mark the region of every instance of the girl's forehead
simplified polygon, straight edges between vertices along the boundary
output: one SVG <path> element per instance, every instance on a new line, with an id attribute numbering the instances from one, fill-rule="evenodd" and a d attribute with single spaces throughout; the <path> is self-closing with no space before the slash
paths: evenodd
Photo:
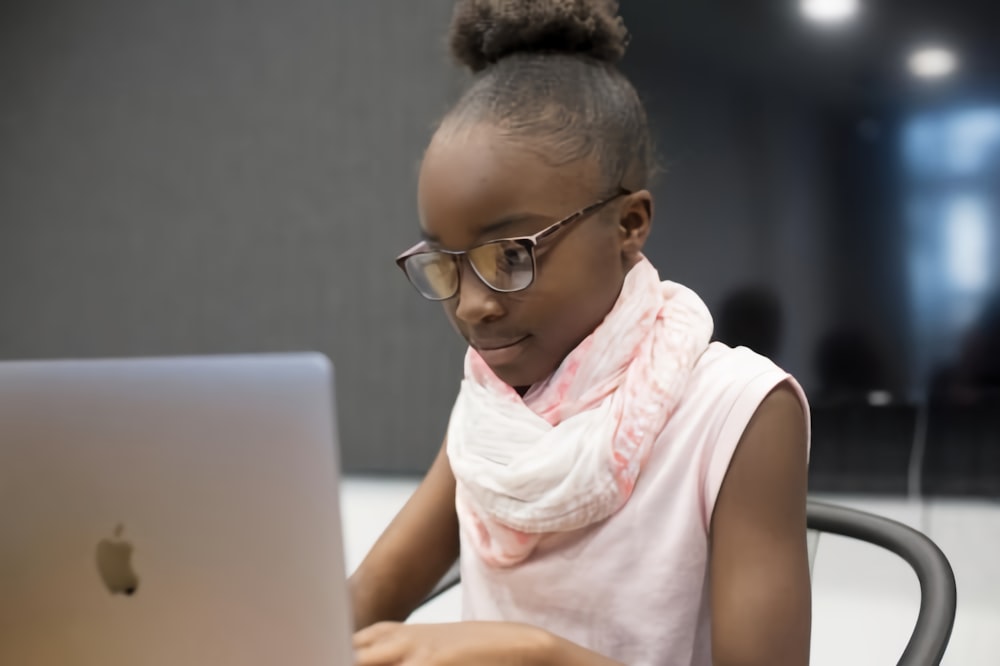
<path id="1" fill-rule="evenodd" d="M 485 128 L 477 132 L 439 133 L 428 148 L 421 169 L 418 196 L 420 224 L 425 238 L 450 249 L 464 249 L 495 238 L 527 235 L 589 203 L 599 195 L 597 186 L 590 183 L 593 165 L 585 162 L 556 166 L 547 161 L 536 147 Z"/>
<path id="2" fill-rule="evenodd" d="M 580 193 L 597 189 L 597 160 L 580 160 L 569 164 L 557 165 L 546 159 L 544 143 L 526 138 L 513 138 L 487 125 L 479 125 L 472 128 L 438 132 L 428 148 L 421 166 L 418 192 L 419 202 L 423 213 L 443 203 L 488 208 L 529 204 L 561 210 L 563 205 L 579 200 Z"/>

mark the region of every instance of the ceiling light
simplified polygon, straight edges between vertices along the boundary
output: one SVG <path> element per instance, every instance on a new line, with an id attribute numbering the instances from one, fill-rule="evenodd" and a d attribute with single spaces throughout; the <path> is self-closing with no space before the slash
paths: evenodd
<path id="1" fill-rule="evenodd" d="M 854 17 L 859 12 L 859 0 L 800 0 L 800 10 L 807 19 L 823 24 L 841 23 Z"/>
<path id="2" fill-rule="evenodd" d="M 925 47 L 911 53 L 908 62 L 911 73 L 918 77 L 927 79 L 940 78 L 947 76 L 954 72 L 958 64 L 957 56 L 950 50 L 940 47 Z"/>

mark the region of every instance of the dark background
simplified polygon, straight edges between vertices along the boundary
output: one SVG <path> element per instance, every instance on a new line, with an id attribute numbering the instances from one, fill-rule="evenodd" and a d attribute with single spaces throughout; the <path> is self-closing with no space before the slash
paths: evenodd
<path id="1" fill-rule="evenodd" d="M 217 0 L 0 1 L 0 359 L 244 352 L 316 349 L 329 353 L 337 368 L 344 466 L 350 472 L 414 473 L 425 470 L 440 442 L 460 375 L 462 347 L 437 307 L 416 297 L 391 260 L 416 239 L 415 186 L 418 161 L 436 120 L 460 92 L 466 75 L 450 64 L 445 46 L 450 0 L 253 1 Z M 978 402 L 999 335 L 987 314 L 1000 289 L 1000 5 L 984 2 L 868 2 L 854 23 L 830 29 L 804 23 L 790 1 L 632 2 L 621 8 L 634 40 L 623 65 L 646 100 L 665 170 L 656 183 L 656 222 L 648 253 L 665 277 L 691 285 L 714 309 L 721 337 L 769 352 L 803 382 L 817 409 L 816 487 L 853 490 L 914 491 L 913 458 L 938 455 L 922 443 L 938 395 L 949 402 Z M 905 67 L 908 50 L 929 40 L 957 50 L 961 68 L 948 80 L 929 82 L 911 78 Z M 890 449 L 843 452 L 865 437 L 829 432 L 828 424 L 851 422 L 823 410 L 847 403 L 866 437 L 885 426 Z M 985 448 L 968 454 L 955 474 L 996 461 L 1000 440 L 993 411 L 978 436 Z M 870 426 L 868 407 L 889 404 L 874 417 L 890 425 Z M 972 491 L 993 492 L 989 478 Z"/>

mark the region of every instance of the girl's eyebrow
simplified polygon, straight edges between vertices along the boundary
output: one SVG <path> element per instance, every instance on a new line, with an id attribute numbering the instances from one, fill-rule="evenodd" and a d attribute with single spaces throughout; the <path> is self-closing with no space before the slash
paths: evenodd
<path id="1" fill-rule="evenodd" d="M 491 236 L 509 227 L 528 221 L 540 219 L 547 219 L 550 217 L 536 213 L 523 212 L 506 216 L 488 225 L 479 232 L 479 237 Z M 439 237 L 421 228 L 421 235 L 424 240 L 429 243 L 439 243 Z"/>

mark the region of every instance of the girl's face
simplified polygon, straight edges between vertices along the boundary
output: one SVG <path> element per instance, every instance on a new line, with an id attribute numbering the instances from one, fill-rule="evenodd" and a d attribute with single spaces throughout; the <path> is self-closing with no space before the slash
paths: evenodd
<path id="1" fill-rule="evenodd" d="M 460 277 L 457 295 L 443 302 L 446 315 L 461 335 L 476 349 L 498 377 L 515 388 L 524 388 L 547 378 L 570 352 L 599 325 L 615 303 L 627 271 L 637 262 L 651 222 L 651 196 L 645 190 L 615 199 L 594 214 L 575 221 L 542 240 L 536 249 L 536 266 L 533 284 L 521 292 L 499 293 L 486 286 L 464 258 L 459 262 Z M 430 144 L 420 171 L 418 199 L 422 231 L 430 246 L 447 250 L 467 250 L 488 241 L 530 235 L 614 193 L 601 190 L 597 161 L 587 160 L 552 167 L 526 142 L 512 142 L 487 123 L 466 130 L 438 132 Z"/>

